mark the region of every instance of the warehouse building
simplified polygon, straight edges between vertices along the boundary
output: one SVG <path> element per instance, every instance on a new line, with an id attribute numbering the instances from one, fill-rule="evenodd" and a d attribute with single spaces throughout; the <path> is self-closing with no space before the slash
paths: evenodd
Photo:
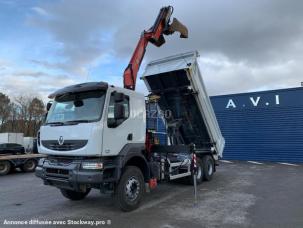
<path id="1" fill-rule="evenodd" d="M 223 159 L 232 160 L 270 161 L 275 162 L 290 162 L 299 163 L 303 162 L 303 87 L 257 92 L 215 96 L 210 98 L 212 102 L 222 133 L 225 138 L 226 142 Z"/>

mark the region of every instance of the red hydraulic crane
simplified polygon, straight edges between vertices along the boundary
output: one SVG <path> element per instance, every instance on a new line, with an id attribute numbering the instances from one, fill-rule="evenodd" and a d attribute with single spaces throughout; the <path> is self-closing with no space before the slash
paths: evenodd
<path id="1" fill-rule="evenodd" d="M 133 54 L 127 67 L 124 72 L 124 87 L 131 90 L 135 90 L 137 74 L 138 72 L 149 41 L 150 42 L 158 47 L 165 43 L 164 35 L 170 35 L 176 31 L 180 32 L 180 38 L 188 38 L 188 31 L 186 27 L 182 24 L 175 18 L 173 18 L 173 21 L 170 25 L 170 18 L 173 12 L 173 6 L 162 7 L 153 26 L 148 30 L 143 32 Z"/>

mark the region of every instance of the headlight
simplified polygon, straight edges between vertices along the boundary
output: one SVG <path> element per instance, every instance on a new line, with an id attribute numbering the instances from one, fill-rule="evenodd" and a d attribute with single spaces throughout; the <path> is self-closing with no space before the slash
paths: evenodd
<path id="1" fill-rule="evenodd" d="M 103 169 L 103 163 L 101 162 L 83 162 L 81 166 L 83 170 L 84 169 L 94 169 L 99 170 Z"/>

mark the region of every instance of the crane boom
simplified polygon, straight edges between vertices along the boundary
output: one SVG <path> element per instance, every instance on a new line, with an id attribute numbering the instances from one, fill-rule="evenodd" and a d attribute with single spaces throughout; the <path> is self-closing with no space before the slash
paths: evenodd
<path id="1" fill-rule="evenodd" d="M 188 31 L 186 27 L 182 24 L 181 24 L 175 17 L 170 25 L 170 18 L 173 11 L 173 6 L 168 6 L 160 9 L 160 11 L 154 24 L 149 30 L 143 31 L 131 58 L 129 63 L 124 72 L 123 78 L 124 80 L 124 87 L 131 90 L 135 90 L 136 82 L 137 75 L 142 61 L 145 54 L 146 48 L 149 42 L 150 42 L 156 46 L 159 47 L 165 43 L 164 35 L 170 35 L 176 31 L 180 32 L 180 38 L 188 38 Z"/>

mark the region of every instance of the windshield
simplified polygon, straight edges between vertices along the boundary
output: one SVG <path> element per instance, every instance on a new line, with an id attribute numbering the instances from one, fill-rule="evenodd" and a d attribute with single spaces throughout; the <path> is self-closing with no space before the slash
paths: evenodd
<path id="1" fill-rule="evenodd" d="M 70 94 L 65 94 L 56 98 L 51 107 L 48 113 L 45 124 L 52 124 L 59 123 L 61 124 L 83 122 L 91 122 L 98 121 L 101 117 L 103 109 L 105 98 L 105 91 L 89 91 L 85 92 Z"/>

